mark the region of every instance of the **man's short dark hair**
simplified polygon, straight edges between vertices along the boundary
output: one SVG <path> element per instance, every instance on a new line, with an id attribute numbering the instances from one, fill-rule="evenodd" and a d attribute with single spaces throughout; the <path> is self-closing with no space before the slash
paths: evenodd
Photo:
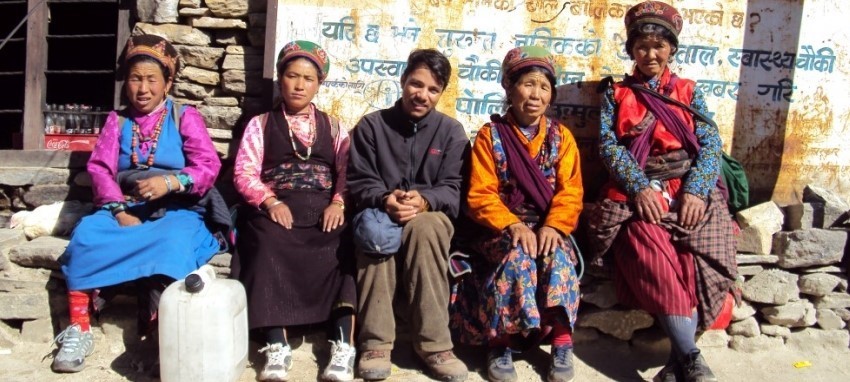
<path id="1" fill-rule="evenodd" d="M 451 65 L 447 58 L 441 53 L 434 49 L 416 49 L 410 53 L 407 61 L 407 65 L 401 77 L 403 82 L 407 78 L 410 73 L 422 66 L 430 70 L 439 82 L 441 87 L 445 89 L 448 84 L 451 73 Z"/>

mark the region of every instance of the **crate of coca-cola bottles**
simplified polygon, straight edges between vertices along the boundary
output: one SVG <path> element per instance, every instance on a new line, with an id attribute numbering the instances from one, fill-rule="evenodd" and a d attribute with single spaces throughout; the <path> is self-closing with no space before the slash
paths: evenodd
<path id="1" fill-rule="evenodd" d="M 107 113 L 103 112 L 101 108 L 88 105 L 71 104 L 63 105 L 47 104 L 44 110 L 44 149 L 49 150 L 74 151 L 92 151 L 94 147 Z"/>

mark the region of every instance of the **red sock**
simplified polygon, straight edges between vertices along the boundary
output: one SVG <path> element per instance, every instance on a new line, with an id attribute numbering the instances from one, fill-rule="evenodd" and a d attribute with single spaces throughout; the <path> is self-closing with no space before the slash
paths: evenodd
<path id="1" fill-rule="evenodd" d="M 68 291 L 68 297 L 71 325 L 78 324 L 83 332 L 90 331 L 90 313 L 89 315 L 90 296 L 88 293 L 79 291 Z"/>
<path id="2" fill-rule="evenodd" d="M 566 326 L 559 323 L 555 323 L 552 332 L 552 346 L 555 347 L 567 346 L 572 347 L 573 343 L 571 334 L 571 330 L 569 326 Z"/>

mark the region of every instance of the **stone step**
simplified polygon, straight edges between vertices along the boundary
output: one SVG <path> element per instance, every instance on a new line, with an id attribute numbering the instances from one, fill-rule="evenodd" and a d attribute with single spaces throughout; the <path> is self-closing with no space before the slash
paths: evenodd
<path id="1" fill-rule="evenodd" d="M 42 236 L 31 241 L 12 247 L 9 253 L 9 259 L 16 264 L 25 267 L 29 267 L 44 268 L 58 270 L 59 268 L 58 258 L 64 253 L 69 241 L 66 239 L 49 236 Z"/>

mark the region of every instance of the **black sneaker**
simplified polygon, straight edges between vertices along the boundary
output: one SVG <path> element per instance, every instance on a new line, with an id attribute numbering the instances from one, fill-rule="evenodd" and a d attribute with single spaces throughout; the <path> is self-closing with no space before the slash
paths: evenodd
<path id="1" fill-rule="evenodd" d="M 573 350 L 571 346 L 552 346 L 551 355 L 552 357 L 550 369 L 548 376 L 548 382 L 569 382 L 573 380 L 575 376 L 575 372 L 573 362 Z"/>
<path id="2" fill-rule="evenodd" d="M 681 362 L 683 370 L 684 378 L 685 382 L 716 382 L 717 378 L 716 377 L 708 366 L 704 358 L 701 354 L 699 350 L 695 350 L 684 356 Z"/>
<path id="3" fill-rule="evenodd" d="M 518 377 L 512 361 L 512 349 L 505 347 L 493 348 L 489 351 L 488 358 L 488 380 L 491 382 L 510 382 L 517 381 Z"/>

